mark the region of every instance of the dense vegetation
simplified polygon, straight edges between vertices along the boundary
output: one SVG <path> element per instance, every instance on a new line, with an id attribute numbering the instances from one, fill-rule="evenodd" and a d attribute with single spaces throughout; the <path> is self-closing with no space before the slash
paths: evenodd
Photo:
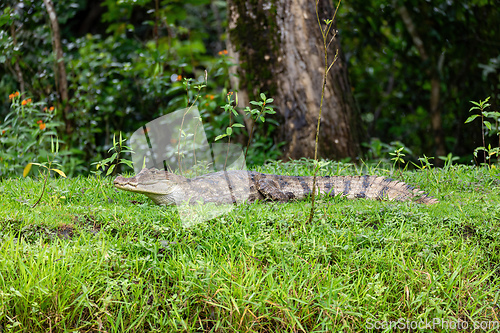
<path id="1" fill-rule="evenodd" d="M 478 146 L 482 146 L 479 123 L 472 126 L 463 124 L 469 115 L 470 101 L 479 101 L 491 96 L 492 110 L 499 110 L 500 86 L 500 38 L 496 32 L 496 27 L 500 18 L 495 1 L 388 1 L 371 0 L 367 1 L 346 1 L 338 19 L 342 37 L 342 45 L 351 65 L 349 69 L 355 96 L 372 141 L 371 147 L 377 147 L 377 139 L 386 144 L 397 140 L 409 148 L 414 156 L 430 155 L 435 156 L 435 142 L 432 128 L 431 107 L 432 81 L 439 85 L 435 102 L 441 116 L 442 128 L 446 152 L 461 157 L 461 162 L 470 163 L 472 159 L 471 152 Z M 416 31 L 410 33 L 396 4 L 405 5 Z M 489 133 L 489 143 L 498 147 L 498 118 L 493 129 Z M 419 38 L 423 45 L 416 45 L 415 38 Z M 378 154 L 375 148 L 372 153 Z"/>
<path id="2" fill-rule="evenodd" d="M 135 1 L 61 0 L 54 3 L 64 55 L 59 59 L 54 49 L 55 29 L 42 1 L 7 1 L 0 3 L 0 94 L 1 98 L 0 119 L 0 176 L 20 175 L 27 161 L 41 162 L 47 159 L 51 136 L 58 135 L 62 168 L 70 175 L 89 173 L 90 162 L 103 158 L 112 144 L 112 136 L 121 131 L 127 137 L 141 125 L 161 115 L 182 107 L 195 100 L 195 82 L 205 82 L 205 69 L 208 79 L 196 102 L 204 121 L 210 142 L 228 125 L 229 117 L 221 108 L 229 88 L 229 68 L 232 64 L 224 49 L 226 14 L 226 2 L 203 0 L 173 1 Z M 424 43 L 427 58 L 423 58 L 395 8 L 397 2 L 391 5 L 382 0 L 342 2 L 337 24 L 343 48 L 350 65 L 351 82 L 368 134 L 365 146 L 369 158 L 379 158 L 403 145 L 407 147 L 406 152 L 414 161 L 423 154 L 436 157 L 429 106 L 431 80 L 437 76 L 440 89 L 439 107 L 446 150 L 462 158 L 462 162 L 471 163 L 473 149 L 482 145 L 480 122 L 465 125 L 471 100 L 478 101 L 491 96 L 492 111 L 497 109 L 499 94 L 499 68 L 498 47 L 500 43 L 496 33 L 497 14 L 491 1 L 412 1 L 405 4 Z M 256 129 L 248 158 L 250 164 L 262 164 L 266 159 L 279 157 L 281 143 L 272 138 L 273 129 L 279 124 L 270 116 L 265 125 Z M 29 98 L 33 109 L 22 123 L 13 120 L 21 111 L 12 109 L 13 103 L 18 105 Z M 492 118 L 492 127 L 487 130 L 486 143 L 497 147 L 498 122 Z M 235 128 L 236 140 L 244 144 L 247 134 Z M 14 103 L 8 96 L 17 91 L 22 93 Z M 64 81 L 61 77 L 60 63 L 65 67 Z M 23 145 L 27 136 L 32 138 L 29 145 Z M 45 107 L 53 113 L 44 112 Z"/>

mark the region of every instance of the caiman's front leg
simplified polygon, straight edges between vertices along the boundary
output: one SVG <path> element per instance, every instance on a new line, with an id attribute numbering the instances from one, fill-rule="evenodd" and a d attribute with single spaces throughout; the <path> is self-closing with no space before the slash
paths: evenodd
<path id="1" fill-rule="evenodd" d="M 273 201 L 278 201 L 282 203 L 290 201 L 294 196 L 293 194 L 288 192 L 284 192 L 281 190 L 277 181 L 272 179 L 265 178 L 257 180 L 256 185 L 258 191 L 263 195 L 265 199 Z"/>

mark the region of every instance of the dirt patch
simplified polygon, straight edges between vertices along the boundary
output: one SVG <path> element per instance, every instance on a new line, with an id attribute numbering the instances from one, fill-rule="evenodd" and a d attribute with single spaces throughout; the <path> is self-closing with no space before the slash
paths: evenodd
<path id="1" fill-rule="evenodd" d="M 477 233 L 474 227 L 469 225 L 465 225 L 461 228 L 460 232 L 461 236 L 465 238 L 468 238 L 475 237 Z"/>
<path id="2" fill-rule="evenodd" d="M 41 239 L 45 241 L 52 241 L 57 238 L 64 239 L 68 240 L 73 238 L 76 232 L 75 227 L 71 224 L 62 224 L 56 227 L 50 226 L 43 224 L 31 224 L 24 227 L 19 230 L 19 237 L 30 243 L 39 241 Z"/>
<path id="3" fill-rule="evenodd" d="M 102 226 L 101 224 L 94 215 L 90 214 L 85 214 L 83 215 L 76 215 L 72 218 L 74 222 L 79 224 L 89 231 L 91 233 L 95 235 L 100 232 Z"/>
<path id="4" fill-rule="evenodd" d="M 64 239 L 71 239 L 74 235 L 74 227 L 71 225 L 67 224 L 63 224 L 58 227 L 56 232 L 58 237 Z"/>

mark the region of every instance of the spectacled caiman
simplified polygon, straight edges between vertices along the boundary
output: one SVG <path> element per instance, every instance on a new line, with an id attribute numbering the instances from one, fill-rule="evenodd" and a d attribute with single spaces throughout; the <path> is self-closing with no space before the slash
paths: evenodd
<path id="1" fill-rule="evenodd" d="M 261 201 L 271 201 L 286 202 L 305 199 L 311 195 L 313 186 L 313 176 L 291 176 L 268 174 L 250 171 L 221 171 L 192 178 L 188 178 L 161 170 L 145 168 L 135 176 L 130 178 L 119 176 L 114 180 L 115 188 L 143 194 L 159 205 L 207 203 L 225 204 Z M 317 176 L 316 181 L 316 187 L 320 194 L 332 196 L 340 195 L 349 198 L 364 198 L 382 200 L 413 201 L 427 205 L 437 203 L 437 199 L 426 195 L 423 191 L 405 183 L 380 176 Z"/>

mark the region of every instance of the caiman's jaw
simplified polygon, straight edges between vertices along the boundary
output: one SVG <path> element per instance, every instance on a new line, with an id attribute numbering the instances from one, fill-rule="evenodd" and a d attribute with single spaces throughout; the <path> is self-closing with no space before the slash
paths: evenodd
<path id="1" fill-rule="evenodd" d="M 114 186 L 119 189 L 137 193 L 145 194 L 158 195 L 166 195 L 171 193 L 171 186 L 168 186 L 169 182 L 164 172 L 159 170 L 153 169 L 144 169 L 135 176 L 128 178 L 121 176 L 116 177 L 114 181 Z"/>
<path id="2" fill-rule="evenodd" d="M 144 182 L 139 184 L 135 178 L 136 177 L 128 178 L 118 176 L 114 181 L 114 186 L 119 189 L 137 193 L 145 194 L 149 194 L 164 195 L 168 194 L 172 191 L 168 191 L 168 187 L 162 186 L 157 186 L 161 184 L 161 181 L 156 181 Z"/>
<path id="3" fill-rule="evenodd" d="M 174 194 L 177 187 L 176 182 L 183 180 L 183 177 L 165 173 L 165 171 L 154 169 L 144 169 L 135 176 L 128 178 L 119 175 L 114 181 L 114 186 L 119 189 L 136 193 L 144 194 L 154 201 L 156 204 L 163 205 L 175 204 L 177 196 Z M 178 193 L 180 196 L 182 193 Z"/>

